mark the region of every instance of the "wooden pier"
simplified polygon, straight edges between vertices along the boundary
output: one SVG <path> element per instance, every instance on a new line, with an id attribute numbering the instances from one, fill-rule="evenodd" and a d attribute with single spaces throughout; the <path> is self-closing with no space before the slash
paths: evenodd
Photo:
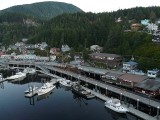
<path id="1" fill-rule="evenodd" d="M 135 115 L 145 120 L 160 120 L 158 119 L 157 118 L 156 116 L 154 117 L 140 111 L 136 109 L 132 106 L 127 106 L 126 104 L 122 104 L 122 106 L 126 107 L 130 113 Z M 92 90 L 82 86 L 83 88 L 83 89 L 91 91 L 91 93 L 95 95 L 96 97 L 104 101 L 111 99 L 110 98 L 106 96 L 96 92 Z"/>
<path id="2" fill-rule="evenodd" d="M 34 96 L 38 94 L 38 90 L 41 88 L 37 89 L 29 93 L 25 94 L 25 97 L 29 97 L 29 98 Z M 51 78 L 50 83 L 55 84 L 58 82 L 59 82 L 60 79 L 52 79 Z"/>

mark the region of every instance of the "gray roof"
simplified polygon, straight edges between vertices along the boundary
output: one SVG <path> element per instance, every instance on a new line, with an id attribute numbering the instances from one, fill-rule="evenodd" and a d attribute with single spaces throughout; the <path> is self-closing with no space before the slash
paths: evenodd
<path id="1" fill-rule="evenodd" d="M 103 57 L 122 57 L 120 55 L 114 54 L 102 53 L 91 53 L 93 54 L 89 54 L 91 55 Z"/>
<path id="2" fill-rule="evenodd" d="M 135 85 L 135 87 L 136 87 L 148 90 L 152 91 L 156 91 L 156 90 L 160 89 L 160 81 L 159 80 L 151 79 L 147 79 L 143 81 L 142 81 Z"/>
<path id="3" fill-rule="evenodd" d="M 128 61 L 130 62 L 123 62 L 126 64 L 133 65 L 137 65 L 139 63 L 132 61 Z"/>

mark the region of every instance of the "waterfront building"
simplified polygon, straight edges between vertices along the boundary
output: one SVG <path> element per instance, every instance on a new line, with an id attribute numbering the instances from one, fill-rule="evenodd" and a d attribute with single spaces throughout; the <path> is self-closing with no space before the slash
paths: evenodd
<path id="1" fill-rule="evenodd" d="M 139 23 L 135 23 L 131 25 L 131 30 L 136 31 L 140 30 L 141 26 Z"/>
<path id="2" fill-rule="evenodd" d="M 118 77 L 117 82 L 118 84 L 124 86 L 132 88 L 134 87 L 134 85 L 148 78 L 147 76 L 142 75 L 138 75 L 125 73 L 125 74 L 122 75 Z"/>
<path id="3" fill-rule="evenodd" d="M 160 70 L 156 69 L 152 69 L 154 70 L 148 70 L 147 72 L 147 76 L 153 78 L 155 78 L 160 75 Z"/>
<path id="4" fill-rule="evenodd" d="M 123 72 L 129 73 L 127 72 L 132 72 L 132 71 L 137 69 L 138 63 L 133 61 L 128 61 L 130 62 L 124 62 L 123 65 Z"/>
<path id="5" fill-rule="evenodd" d="M 91 53 L 93 54 L 89 54 L 90 58 L 91 63 L 92 62 L 101 63 L 105 65 L 107 66 L 105 67 L 112 68 L 116 68 L 121 65 L 122 61 L 122 57 L 119 55 L 115 54 L 101 53 Z"/>
<path id="6" fill-rule="evenodd" d="M 141 93 L 151 96 L 155 96 L 160 95 L 160 81 L 156 79 L 150 78 L 151 79 L 147 79 L 136 84 L 134 88 L 135 91 Z"/>

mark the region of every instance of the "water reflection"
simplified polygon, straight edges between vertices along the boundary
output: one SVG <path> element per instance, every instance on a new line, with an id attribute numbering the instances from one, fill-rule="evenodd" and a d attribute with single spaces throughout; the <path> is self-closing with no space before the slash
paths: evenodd
<path id="1" fill-rule="evenodd" d="M 49 97 L 52 93 L 52 90 L 51 92 L 38 96 L 37 97 L 37 101 L 43 100 L 49 98 Z"/>
<path id="2" fill-rule="evenodd" d="M 76 94 L 73 94 L 73 99 L 75 99 L 75 100 L 79 105 L 80 107 L 85 106 L 89 105 L 88 104 L 87 99 L 84 98 Z"/>

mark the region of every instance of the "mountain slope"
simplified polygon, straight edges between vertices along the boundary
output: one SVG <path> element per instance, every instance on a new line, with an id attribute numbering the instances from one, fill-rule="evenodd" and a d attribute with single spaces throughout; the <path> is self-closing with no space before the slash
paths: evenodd
<path id="1" fill-rule="evenodd" d="M 1 14 L 4 13 L 8 12 L 19 13 L 28 15 L 36 17 L 40 19 L 47 20 L 64 13 L 72 13 L 81 12 L 83 11 L 79 8 L 71 4 L 64 3 L 60 2 L 38 2 L 40 3 L 36 3 L 23 5 L 14 6 L 3 10 L 1 11 L 0 12 Z"/>

